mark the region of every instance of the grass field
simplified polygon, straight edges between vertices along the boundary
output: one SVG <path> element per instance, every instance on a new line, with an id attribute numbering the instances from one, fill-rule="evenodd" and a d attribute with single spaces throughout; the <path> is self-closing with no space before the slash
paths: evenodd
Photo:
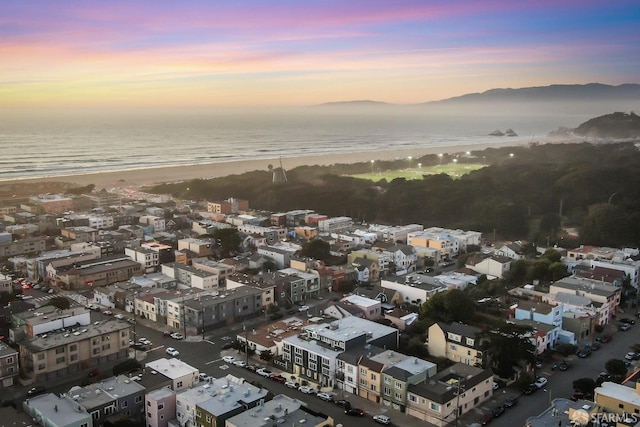
<path id="1" fill-rule="evenodd" d="M 422 179 L 423 175 L 446 174 L 454 178 L 458 178 L 472 171 L 480 169 L 487 166 L 482 164 L 470 164 L 448 163 L 450 164 L 437 165 L 429 167 L 411 168 L 396 170 L 376 171 L 374 166 L 374 173 L 351 175 L 356 178 L 370 180 L 375 182 L 384 179 L 391 181 L 396 178 L 404 178 L 408 180 Z"/>

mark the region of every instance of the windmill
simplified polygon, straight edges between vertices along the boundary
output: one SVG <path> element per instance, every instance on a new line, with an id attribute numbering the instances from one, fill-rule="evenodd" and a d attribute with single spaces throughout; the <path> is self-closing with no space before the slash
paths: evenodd
<path id="1" fill-rule="evenodd" d="M 273 172 L 273 176 L 272 181 L 275 183 L 287 182 L 287 178 L 285 169 L 283 167 L 282 163 L 282 159 L 281 156 L 279 160 L 280 164 L 280 167 L 274 168 L 273 169 L 273 165 L 269 165 L 269 170 Z"/>

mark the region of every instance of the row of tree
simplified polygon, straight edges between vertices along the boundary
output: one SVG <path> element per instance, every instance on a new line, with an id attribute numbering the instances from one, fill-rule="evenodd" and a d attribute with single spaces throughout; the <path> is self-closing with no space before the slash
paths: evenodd
<path id="1" fill-rule="evenodd" d="M 573 226 L 580 229 L 580 241 L 584 243 L 613 246 L 638 245 L 640 237 L 640 154 L 634 143 L 581 144 L 551 144 L 483 150 L 468 155 L 449 155 L 443 159 L 430 155 L 414 160 L 426 166 L 453 158 L 460 162 L 485 162 L 488 166 L 457 179 L 444 175 L 425 175 L 422 180 L 399 180 L 375 182 L 353 178 L 348 175 L 368 171 L 369 164 L 299 167 L 287 172 L 288 182 L 274 184 L 268 171 L 258 171 L 222 178 L 161 185 L 151 188 L 150 192 L 172 194 L 177 197 L 195 200 L 221 200 L 232 196 L 250 200 L 254 208 L 275 211 L 308 208 L 333 216 L 346 215 L 365 222 L 435 224 L 446 227 L 479 230 L 491 236 L 563 243 L 562 226 Z M 381 162 L 378 166 L 392 170 L 406 168 L 406 161 Z"/>

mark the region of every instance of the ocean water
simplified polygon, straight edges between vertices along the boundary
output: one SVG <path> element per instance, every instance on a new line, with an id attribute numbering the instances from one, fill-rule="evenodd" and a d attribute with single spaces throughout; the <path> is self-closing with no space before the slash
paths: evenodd
<path id="1" fill-rule="evenodd" d="M 593 116 L 581 114 L 464 115 L 428 114 L 420 112 L 398 113 L 372 112 L 258 112 L 219 112 L 159 113 L 61 114 L 17 114 L 0 119 L 0 180 L 45 177 L 179 165 L 198 164 L 242 160 L 388 150 L 417 149 L 425 147 L 448 147 L 501 141 L 506 138 L 515 145 L 544 140 L 548 133 L 560 126 L 575 127 Z M 496 137 L 487 135 L 496 129 L 503 131 L 510 127 L 518 133 L 517 137 Z"/>

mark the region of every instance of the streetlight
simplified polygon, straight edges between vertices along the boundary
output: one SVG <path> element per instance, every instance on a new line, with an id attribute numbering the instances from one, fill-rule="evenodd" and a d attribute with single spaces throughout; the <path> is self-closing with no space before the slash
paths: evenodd
<path id="1" fill-rule="evenodd" d="M 440 152 L 438 155 L 439 160 L 439 164 L 441 164 L 443 156 L 442 152 L 441 154 Z"/>
<path id="2" fill-rule="evenodd" d="M 371 166 L 371 174 L 375 173 L 374 172 L 374 166 L 375 160 L 371 159 L 373 160 L 370 160 Z"/>

